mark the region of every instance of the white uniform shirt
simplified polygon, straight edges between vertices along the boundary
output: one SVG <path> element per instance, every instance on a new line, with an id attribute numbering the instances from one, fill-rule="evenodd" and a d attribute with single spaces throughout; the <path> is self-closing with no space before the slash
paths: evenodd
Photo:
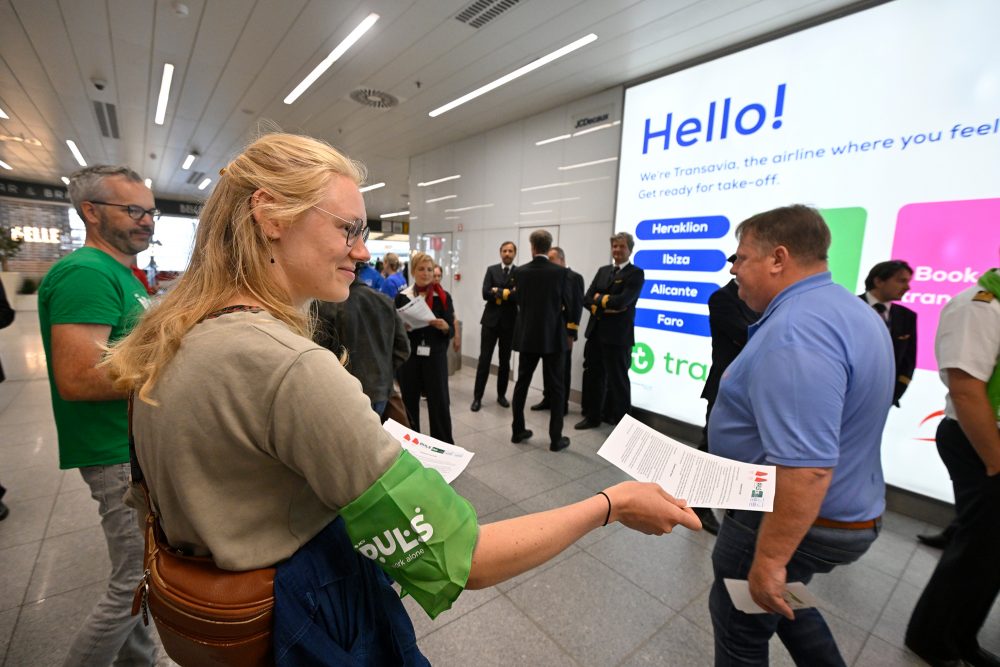
<path id="1" fill-rule="evenodd" d="M 959 293 L 942 309 L 935 341 L 935 352 L 941 379 L 947 387 L 948 382 L 946 369 L 953 368 L 962 370 L 978 380 L 988 382 L 1000 360 L 1000 298 L 987 302 L 973 301 L 974 297 L 984 289 L 977 285 Z M 946 399 L 945 415 L 953 419 L 958 419 L 949 394 Z"/>

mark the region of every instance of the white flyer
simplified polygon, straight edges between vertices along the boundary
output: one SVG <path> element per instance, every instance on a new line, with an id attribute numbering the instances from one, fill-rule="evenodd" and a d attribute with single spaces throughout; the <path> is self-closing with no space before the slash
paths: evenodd
<path id="1" fill-rule="evenodd" d="M 449 485 L 465 470 L 475 453 L 458 446 L 446 443 L 407 428 L 394 420 L 388 419 L 382 427 L 391 435 L 424 466 L 438 471 Z"/>
<path id="2" fill-rule="evenodd" d="M 418 329 L 428 326 L 431 321 L 437 318 L 423 298 L 416 298 L 411 300 L 406 304 L 397 309 L 397 311 L 404 323 L 412 329 Z"/>
<path id="3" fill-rule="evenodd" d="M 739 610 L 748 614 L 761 614 L 769 613 L 754 602 L 750 594 L 748 581 L 725 578 L 724 583 L 734 605 Z M 813 607 L 820 607 L 820 602 L 812 592 L 808 590 L 805 583 L 799 582 L 789 582 L 782 596 L 786 602 L 793 611 Z"/>
<path id="4" fill-rule="evenodd" d="M 626 414 L 597 452 L 598 454 L 639 481 L 656 482 L 675 498 L 684 499 L 689 507 L 702 507 L 773 512 L 776 466 L 744 463 L 705 453 L 662 434 Z"/>

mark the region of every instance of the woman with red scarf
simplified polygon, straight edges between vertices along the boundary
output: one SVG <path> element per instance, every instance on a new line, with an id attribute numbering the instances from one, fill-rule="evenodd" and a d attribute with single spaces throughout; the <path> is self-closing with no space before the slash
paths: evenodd
<path id="1" fill-rule="evenodd" d="M 426 326 L 408 331 L 411 351 L 410 357 L 399 370 L 399 381 L 403 401 L 409 417 L 411 428 L 420 432 L 420 393 L 426 394 L 431 436 L 447 443 L 453 443 L 448 382 L 447 350 L 450 340 L 455 336 L 454 321 L 454 308 L 451 296 L 433 278 L 434 261 L 429 255 L 418 251 L 411 258 L 410 271 L 414 284 L 403 289 L 396 295 L 395 304 L 398 309 L 416 298 L 423 298 L 436 317 Z"/>

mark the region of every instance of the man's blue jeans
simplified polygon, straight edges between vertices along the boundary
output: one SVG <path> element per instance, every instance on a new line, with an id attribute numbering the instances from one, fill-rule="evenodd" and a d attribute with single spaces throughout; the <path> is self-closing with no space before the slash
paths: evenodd
<path id="1" fill-rule="evenodd" d="M 710 593 L 709 604 L 715 636 L 715 663 L 717 667 L 736 665 L 768 665 L 768 642 L 776 631 L 797 665 L 830 665 L 841 666 L 845 664 L 830 630 L 818 609 L 813 608 L 795 611 L 795 622 L 777 614 L 745 614 L 734 607 L 723 582 L 725 578 L 746 580 L 752 566 L 761 512 L 730 511 L 723 522 L 712 556 L 715 580 Z M 787 581 L 809 583 L 814 574 L 830 572 L 834 567 L 854 562 L 862 556 L 876 539 L 882 527 L 862 530 L 835 529 L 815 526 L 810 529 L 787 565 Z"/>

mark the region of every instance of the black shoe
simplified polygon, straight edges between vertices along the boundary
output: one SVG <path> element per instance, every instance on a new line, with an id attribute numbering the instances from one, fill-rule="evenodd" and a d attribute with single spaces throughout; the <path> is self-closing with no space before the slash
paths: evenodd
<path id="1" fill-rule="evenodd" d="M 556 442 L 551 443 L 549 447 L 550 451 L 556 452 L 561 451 L 569 447 L 570 443 L 570 439 L 564 435 Z"/>
<path id="2" fill-rule="evenodd" d="M 936 534 L 923 534 L 917 535 L 918 541 L 932 548 L 943 549 L 947 546 L 951 539 L 951 534 L 946 530 Z"/>
<path id="3" fill-rule="evenodd" d="M 523 430 L 514 434 L 511 439 L 511 442 L 517 444 L 522 442 L 531 438 L 534 432 L 530 430 Z"/>
<path id="4" fill-rule="evenodd" d="M 973 653 L 962 656 L 967 663 L 976 667 L 1000 667 L 1000 656 L 990 652 L 980 647 Z"/>
<path id="5" fill-rule="evenodd" d="M 481 403 L 480 399 L 474 399 L 469 409 L 473 412 L 478 412 L 481 408 Z"/>
<path id="6" fill-rule="evenodd" d="M 974 667 L 977 663 L 969 662 L 961 658 L 948 658 L 946 659 L 933 657 L 909 641 L 903 641 L 907 648 L 932 667 Z"/>
<path id="7" fill-rule="evenodd" d="M 509 408 L 510 404 L 508 400 L 507 400 L 505 396 L 499 396 L 497 400 L 497 404 L 500 406 L 504 408 Z"/>
<path id="8" fill-rule="evenodd" d="M 713 511 L 709 508 L 695 508 L 694 511 L 700 520 L 701 521 L 703 530 L 713 535 L 718 535 L 720 525 Z"/>
<path id="9" fill-rule="evenodd" d="M 550 409 L 550 404 L 545 398 L 537 404 L 531 406 L 530 409 L 532 411 L 539 411 L 546 410 Z"/>
<path id="10" fill-rule="evenodd" d="M 4 520 L 9 514 L 9 508 L 0 500 L 0 521 Z"/>
<path id="11" fill-rule="evenodd" d="M 595 428 L 600 426 L 600 422 L 586 418 L 585 418 L 573 426 L 575 430 L 583 430 Z"/>

